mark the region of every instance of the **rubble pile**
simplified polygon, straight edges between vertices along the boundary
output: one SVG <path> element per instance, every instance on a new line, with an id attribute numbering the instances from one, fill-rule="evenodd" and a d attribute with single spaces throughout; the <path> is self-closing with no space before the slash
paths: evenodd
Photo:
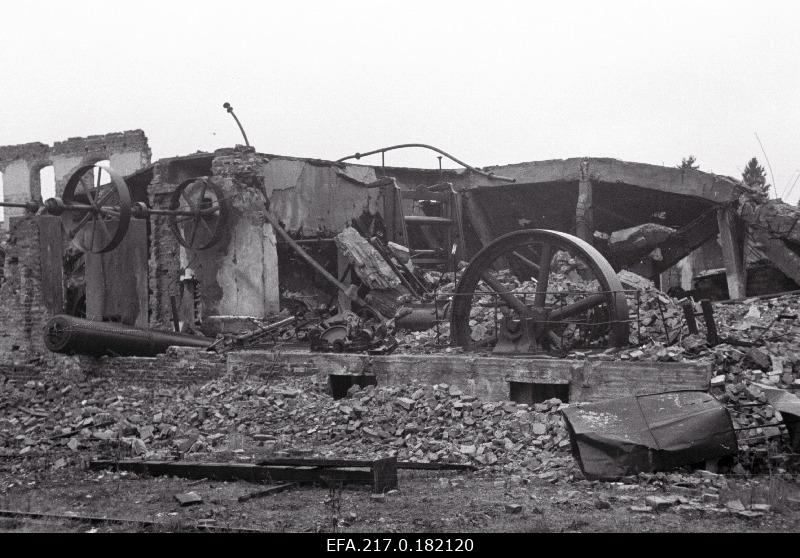
<path id="1" fill-rule="evenodd" d="M 77 387 L 61 381 L 6 382 L 0 391 L 0 458 L 12 464 L 12 470 L 60 468 L 76 461 L 82 453 L 156 459 L 192 459 L 217 461 L 235 456 L 315 454 L 322 457 L 361 458 L 395 455 L 399 460 L 447 463 L 467 463 L 510 471 L 524 470 L 555 479 L 554 469 L 572 465 L 568 436 L 558 411 L 563 405 L 557 398 L 531 407 L 510 402 L 483 402 L 448 385 L 351 388 L 348 399 L 334 400 L 327 392 L 327 386 L 304 380 L 288 380 L 272 385 L 256 379 L 226 378 L 195 387 L 152 389 L 96 379 Z"/>
<path id="2" fill-rule="evenodd" d="M 745 470 L 768 470 L 785 465 L 793 450 L 787 446 L 786 426 L 780 425 L 784 417 L 769 405 L 760 385 L 783 389 L 796 394 L 800 386 L 800 327 L 796 315 L 800 302 L 798 295 L 786 295 L 766 300 L 749 299 L 736 304 L 715 304 L 716 322 L 722 338 L 736 344 L 721 344 L 709 350 L 713 357 L 717 376 L 712 381 L 712 391 L 728 407 L 736 428 L 743 429 L 739 432 L 740 452 L 740 465 Z"/>
<path id="3" fill-rule="evenodd" d="M 657 289 L 651 281 L 623 269 L 618 275 L 623 285 L 629 309 L 630 331 L 629 342 L 633 345 L 651 344 L 674 345 L 689 335 L 681 309 L 676 300 Z M 596 279 L 586 280 L 592 274 L 584 269 L 580 262 L 561 252 L 554 262 L 555 266 L 549 280 L 546 304 L 551 307 L 566 306 L 592 293 L 600 291 L 600 285 Z M 490 347 L 497 335 L 497 325 L 502 323 L 504 316 L 502 300 L 499 304 L 496 296 L 476 294 L 473 299 L 470 317 L 473 341 L 479 346 Z M 449 306 L 442 304 L 444 308 L 438 326 L 421 332 L 402 332 L 397 336 L 402 352 L 424 352 L 448 346 L 450 342 Z M 538 283 L 534 280 L 520 282 L 512 271 L 507 269 L 495 273 L 496 278 L 510 291 L 517 294 L 520 298 L 533 297 Z M 603 344 L 603 339 L 581 339 L 585 331 L 571 324 L 560 336 L 566 347 L 590 349 Z M 443 274 L 428 272 L 426 277 L 430 283 L 440 285 L 437 291 L 438 300 L 451 300 L 451 294 L 455 292 L 458 278 L 451 273 Z M 492 292 L 481 280 L 478 285 L 477 293 Z"/>
<path id="4" fill-rule="evenodd" d="M 733 471 L 742 474 L 747 471 L 768 471 L 774 468 L 785 468 L 791 465 L 790 453 L 791 449 L 785 445 L 786 428 L 781 423 L 782 419 L 781 414 L 766 403 L 766 398 L 760 388 L 745 380 L 740 380 L 713 387 L 712 392 L 728 409 L 735 429 L 740 429 L 738 433 L 739 451 L 739 463 Z"/>

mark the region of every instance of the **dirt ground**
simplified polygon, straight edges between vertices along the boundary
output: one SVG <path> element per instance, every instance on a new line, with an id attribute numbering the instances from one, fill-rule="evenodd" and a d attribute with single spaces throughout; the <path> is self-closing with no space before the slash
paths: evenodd
<path id="1" fill-rule="evenodd" d="M 133 523 L 97 523 L 51 518 L 0 517 L 0 532 L 181 532 L 198 530 L 198 525 L 219 530 L 242 528 L 270 532 L 385 532 L 721 532 L 800 532 L 800 486 L 772 478 L 751 479 L 745 483 L 729 479 L 728 488 L 720 493 L 721 501 L 734 496 L 747 506 L 753 503 L 772 503 L 770 513 L 749 520 L 721 509 L 716 511 L 673 508 L 660 512 L 631 511 L 631 507 L 645 507 L 645 497 L 674 494 L 677 487 L 662 488 L 645 484 L 535 481 L 512 483 L 507 479 L 486 477 L 480 472 L 467 474 L 447 472 L 399 471 L 399 490 L 386 494 L 383 502 L 373 497 L 367 487 L 348 486 L 335 490 L 322 487 L 303 487 L 240 503 L 238 498 L 264 487 L 244 482 L 191 481 L 172 477 L 138 478 L 132 474 L 71 469 L 56 471 L 21 486 L 13 486 L 0 495 L 1 510 L 155 521 L 156 526 Z M 182 508 L 173 496 L 193 490 L 202 497 L 203 503 Z M 523 508 L 513 514 L 508 505 L 519 504 Z M 684 490 L 688 497 L 700 496 L 688 488 Z"/>

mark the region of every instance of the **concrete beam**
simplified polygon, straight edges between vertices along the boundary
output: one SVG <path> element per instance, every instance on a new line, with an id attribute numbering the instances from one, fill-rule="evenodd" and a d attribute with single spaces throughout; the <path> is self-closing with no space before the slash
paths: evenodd
<path id="1" fill-rule="evenodd" d="M 726 277 L 728 286 L 729 298 L 734 299 L 744 298 L 746 294 L 746 264 L 744 250 L 744 225 L 737 217 L 733 209 L 729 208 L 717 210 L 717 216 L 720 242 L 726 269 Z"/>
<path id="2" fill-rule="evenodd" d="M 591 179 L 596 182 L 619 183 L 670 193 L 698 197 L 717 203 L 725 203 L 735 200 L 738 195 L 738 182 L 731 178 L 704 172 L 640 163 L 629 162 L 606 158 L 573 158 L 564 160 L 541 161 L 498 166 L 485 167 L 484 169 L 499 175 L 515 178 L 517 184 L 533 184 L 559 182 L 579 182 L 581 178 L 581 165 L 586 161 L 591 169 Z M 475 175 L 470 177 L 469 187 L 493 187 L 509 185 L 508 182 Z"/>
<path id="3" fill-rule="evenodd" d="M 710 240 L 716 237 L 719 229 L 716 215 L 713 211 L 703 215 L 679 230 L 677 234 L 659 246 L 663 259 L 655 265 L 657 272 L 665 271 Z"/>
<path id="4" fill-rule="evenodd" d="M 568 385 L 570 402 L 605 400 L 623 396 L 679 390 L 708 390 L 712 371 L 711 364 L 692 362 L 669 363 L 645 361 L 633 362 L 617 361 L 482 357 L 467 355 L 402 355 L 372 356 L 356 354 L 253 351 L 234 351 L 226 354 L 228 373 L 256 375 L 274 370 L 276 366 L 286 374 L 315 375 L 324 382 L 328 375 L 359 375 L 375 376 L 378 385 L 404 385 L 414 380 L 428 384 L 443 383 L 456 385 L 466 393 L 487 399 L 498 400 L 509 400 L 511 382 L 534 384 Z"/>
<path id="5" fill-rule="evenodd" d="M 752 236 L 755 243 L 754 248 L 764 254 L 778 269 L 797 283 L 800 284 L 800 256 L 788 247 L 782 239 L 772 237 L 768 232 L 754 228 L 752 231 Z"/>

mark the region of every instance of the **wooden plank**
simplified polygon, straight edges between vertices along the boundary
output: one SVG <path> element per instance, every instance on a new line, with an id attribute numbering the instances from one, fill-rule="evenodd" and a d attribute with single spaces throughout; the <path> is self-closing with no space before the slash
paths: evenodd
<path id="1" fill-rule="evenodd" d="M 322 483 L 363 484 L 370 485 L 377 491 L 382 491 L 386 486 L 397 487 L 396 458 L 374 460 L 371 467 L 268 466 L 251 464 L 166 461 L 148 461 L 126 460 L 118 461 L 102 460 L 90 462 L 90 470 L 103 470 L 107 469 L 129 471 L 146 476 L 174 476 L 189 479 L 202 479 L 224 481 L 236 481 L 240 480 L 257 483 L 280 481 L 302 483 Z"/>
<path id="2" fill-rule="evenodd" d="M 380 493 L 397 488 L 398 484 L 397 479 L 397 462 L 396 458 L 377 459 L 371 468 L 373 492 Z"/>
<path id="3" fill-rule="evenodd" d="M 394 183 L 381 188 L 383 200 L 383 218 L 386 229 L 387 240 L 405 245 L 406 240 L 399 234 L 397 223 L 397 203 L 402 203 L 397 199 L 398 197 Z"/>
<path id="4" fill-rule="evenodd" d="M 413 190 L 399 190 L 400 198 L 404 199 L 417 201 L 422 200 L 428 200 L 444 202 L 449 202 L 450 196 L 450 192 L 441 192 Z"/>
<path id="5" fill-rule="evenodd" d="M 380 253 L 360 234 L 353 227 L 348 227 L 335 237 L 336 244 L 343 256 L 353 264 L 355 272 L 370 289 L 386 290 L 403 288 L 400 280 Z"/>
<path id="6" fill-rule="evenodd" d="M 37 224 L 38 222 L 41 271 L 41 288 L 44 305 L 48 312 L 52 314 L 62 313 L 64 305 L 63 280 L 63 235 L 61 221 L 59 217 L 47 215 L 36 216 Z"/>
<path id="7" fill-rule="evenodd" d="M 257 464 L 263 466 L 279 465 L 296 466 L 304 465 L 324 468 L 347 467 L 372 467 L 381 460 L 368 460 L 324 458 L 271 458 L 260 460 Z M 474 466 L 466 464 L 436 463 L 426 462 L 396 462 L 396 469 L 423 470 L 475 470 Z"/>
<path id="8" fill-rule="evenodd" d="M 146 221 L 132 218 L 125 238 L 115 250 L 102 254 L 86 253 L 86 290 L 87 318 L 100 321 L 104 318 L 139 327 L 148 327 L 148 251 Z"/>

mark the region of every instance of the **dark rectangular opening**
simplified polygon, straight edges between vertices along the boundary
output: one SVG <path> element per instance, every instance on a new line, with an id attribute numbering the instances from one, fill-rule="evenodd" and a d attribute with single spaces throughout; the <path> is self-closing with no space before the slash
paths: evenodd
<path id="1" fill-rule="evenodd" d="M 565 403 L 569 401 L 569 384 L 552 384 L 538 383 L 516 382 L 510 382 L 510 400 L 516 403 L 534 404 L 543 402 L 549 399 L 556 398 Z"/>
<path id="2" fill-rule="evenodd" d="M 361 389 L 369 385 L 377 386 L 377 378 L 373 375 L 328 375 L 328 381 L 331 394 L 334 399 L 341 399 L 347 397 L 347 391 L 354 385 L 358 385 Z"/>

